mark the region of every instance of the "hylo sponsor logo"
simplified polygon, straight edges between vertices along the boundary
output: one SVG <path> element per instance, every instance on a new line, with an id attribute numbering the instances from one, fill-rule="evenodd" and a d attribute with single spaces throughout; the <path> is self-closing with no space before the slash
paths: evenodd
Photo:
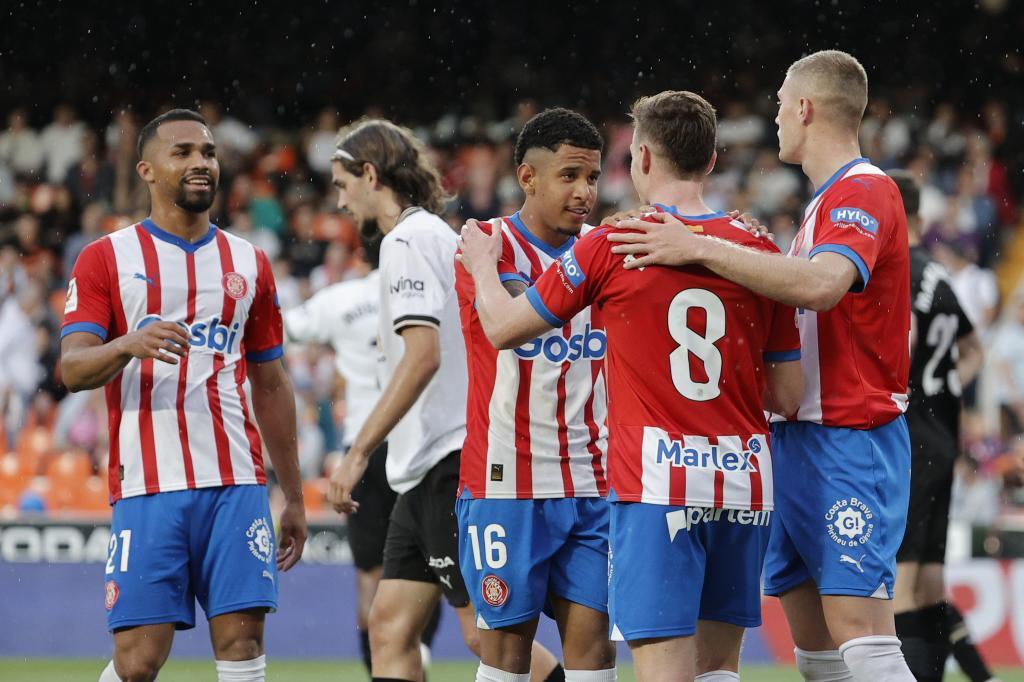
<path id="1" fill-rule="evenodd" d="M 862 209 L 849 207 L 833 208 L 830 213 L 830 218 L 832 222 L 838 225 L 852 225 L 872 235 L 876 235 L 879 225 L 879 221 Z"/>

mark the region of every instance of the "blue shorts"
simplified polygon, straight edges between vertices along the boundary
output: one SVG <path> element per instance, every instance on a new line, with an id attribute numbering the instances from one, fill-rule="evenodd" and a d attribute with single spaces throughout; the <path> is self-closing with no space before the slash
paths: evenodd
<path id="1" fill-rule="evenodd" d="M 611 639 L 630 640 L 694 635 L 698 619 L 723 622 L 743 627 L 755 627 L 761 624 L 760 585 L 762 563 L 769 535 L 772 512 L 613 502 L 611 514 L 611 570 L 609 595 Z"/>
<path id="2" fill-rule="evenodd" d="M 545 609 L 549 596 L 556 596 L 607 613 L 608 561 L 608 502 L 602 498 L 576 498 L 525 500 L 509 499 L 473 499 L 465 491 L 456 502 L 456 513 L 459 525 L 459 546 L 460 568 L 476 613 L 478 627 L 485 629 L 505 627 L 535 619 Z"/>
<path id="3" fill-rule="evenodd" d="M 811 578 L 821 594 L 892 598 L 897 554 L 905 531 L 910 489 L 910 445 L 905 419 L 902 415 L 889 424 L 869 430 L 857 430 L 800 422 L 774 424 L 772 433 L 776 515 L 765 565 L 765 594 L 780 595 Z"/>
<path id="4" fill-rule="evenodd" d="M 114 506 L 106 569 L 105 602 L 109 630 L 145 624 L 175 623 L 178 629 L 189 629 L 195 626 L 195 600 L 199 601 L 207 617 L 253 608 L 276 609 L 277 602 L 276 550 L 266 487 L 257 485 L 242 485 L 158 493 L 119 500 Z"/>

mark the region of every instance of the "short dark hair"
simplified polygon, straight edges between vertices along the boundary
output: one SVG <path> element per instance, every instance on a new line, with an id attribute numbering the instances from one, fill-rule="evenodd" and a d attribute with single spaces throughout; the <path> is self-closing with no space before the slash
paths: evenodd
<path id="1" fill-rule="evenodd" d="M 565 144 L 584 149 L 603 150 L 604 144 L 603 138 L 595 126 L 581 114 L 564 108 L 549 108 L 529 119 L 519 134 L 514 149 L 514 161 L 517 166 L 521 164 L 528 150 L 535 148 L 544 148 L 554 152 L 560 145 Z"/>
<path id="2" fill-rule="evenodd" d="M 896 169 L 889 172 L 890 178 L 894 181 L 902 196 L 905 213 L 909 216 L 914 216 L 918 214 L 920 203 L 920 188 L 914 174 L 907 170 L 901 169 Z"/>
<path id="3" fill-rule="evenodd" d="M 666 156 L 682 179 L 686 179 L 703 174 L 707 169 L 715 150 L 717 137 L 717 127 L 716 112 L 713 106 L 701 96 L 689 91 L 665 91 L 652 96 L 641 97 L 633 103 L 630 114 L 634 121 L 638 137 L 648 141 L 657 147 L 657 151 Z"/>
<path id="4" fill-rule="evenodd" d="M 179 108 L 170 110 L 158 116 L 146 124 L 141 130 L 138 137 L 137 148 L 138 156 L 141 159 L 145 146 L 156 134 L 159 127 L 165 123 L 175 121 L 192 121 L 200 123 L 209 128 L 208 122 L 198 113 L 192 110 Z"/>

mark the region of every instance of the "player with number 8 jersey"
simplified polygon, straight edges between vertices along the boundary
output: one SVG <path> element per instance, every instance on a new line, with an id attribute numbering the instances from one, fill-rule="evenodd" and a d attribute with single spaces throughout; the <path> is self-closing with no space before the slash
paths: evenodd
<path id="1" fill-rule="evenodd" d="M 760 624 L 760 568 L 768 536 L 773 499 L 771 448 L 764 408 L 786 413 L 796 408 L 801 391 L 799 337 L 792 308 L 773 302 L 700 267 L 625 269 L 623 257 L 613 254 L 606 235 L 617 228 L 602 225 L 576 242 L 518 299 L 502 294 L 491 258 L 496 256 L 498 242 L 470 224 L 463 230 L 463 261 L 475 277 L 477 310 L 489 338 L 501 347 L 513 347 L 531 334 L 562 327 L 588 306 L 601 313 L 607 336 L 610 534 L 609 614 L 613 638 L 630 642 L 640 680 L 670 669 L 685 679 L 695 665 L 688 639 L 697 633 L 697 621 L 714 621 L 713 636 L 696 641 L 704 660 L 735 671 L 743 628 Z M 656 210 L 674 215 L 676 228 L 762 252 L 779 253 L 773 243 L 750 234 L 743 225 L 707 208 L 700 196 L 703 178 L 714 163 L 715 131 L 714 108 L 694 93 L 668 92 L 635 103 L 632 179 L 642 200 L 663 202 Z"/>

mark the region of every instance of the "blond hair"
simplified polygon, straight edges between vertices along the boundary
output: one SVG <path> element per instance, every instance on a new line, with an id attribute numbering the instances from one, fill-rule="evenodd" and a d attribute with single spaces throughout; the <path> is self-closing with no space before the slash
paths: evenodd
<path id="1" fill-rule="evenodd" d="M 368 163 L 375 167 L 380 182 L 394 191 L 398 199 L 405 207 L 419 206 L 435 214 L 442 214 L 450 197 L 444 190 L 440 175 L 427 158 L 426 146 L 408 129 L 383 119 L 363 118 L 340 130 L 336 139 L 336 151 L 332 160 L 342 164 L 346 171 L 358 177 L 364 174 L 364 164 Z"/>
<path id="2" fill-rule="evenodd" d="M 808 87 L 811 93 L 811 98 L 825 117 L 843 126 L 858 129 L 866 108 L 868 93 L 868 81 L 865 69 L 856 58 L 845 52 L 837 50 L 824 50 L 809 55 L 793 63 L 786 72 L 788 77 L 798 79 Z"/>

